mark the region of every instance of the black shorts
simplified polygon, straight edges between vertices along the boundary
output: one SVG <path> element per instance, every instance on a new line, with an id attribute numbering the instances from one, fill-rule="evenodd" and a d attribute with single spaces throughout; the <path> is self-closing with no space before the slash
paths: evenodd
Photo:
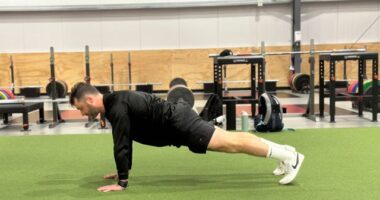
<path id="1" fill-rule="evenodd" d="M 188 104 L 179 102 L 175 104 L 176 107 L 174 116 L 175 116 L 171 122 L 171 126 L 175 131 L 175 143 L 177 143 L 176 147 L 177 146 L 183 145 L 188 147 L 192 152 L 197 153 L 202 153 L 202 154 L 206 153 L 208 145 L 215 130 L 214 125 L 209 123 L 201 118 Z"/>

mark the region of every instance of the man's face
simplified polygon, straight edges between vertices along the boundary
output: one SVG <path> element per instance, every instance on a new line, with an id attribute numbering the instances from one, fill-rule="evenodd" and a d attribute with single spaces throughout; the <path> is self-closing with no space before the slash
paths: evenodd
<path id="1" fill-rule="evenodd" d="M 75 99 L 74 104 L 74 106 L 82 113 L 80 114 L 88 116 L 92 119 L 95 119 L 99 113 L 98 109 L 94 106 L 94 97 L 89 95 L 87 96 L 86 96 L 81 99 Z"/>

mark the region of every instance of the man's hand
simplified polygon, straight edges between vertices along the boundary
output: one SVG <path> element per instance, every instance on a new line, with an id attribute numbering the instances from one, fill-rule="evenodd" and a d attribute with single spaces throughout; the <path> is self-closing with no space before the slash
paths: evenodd
<path id="1" fill-rule="evenodd" d="M 101 192 L 105 192 L 116 191 L 121 191 L 125 189 L 126 188 L 124 188 L 121 186 L 117 184 L 113 184 L 111 185 L 103 186 L 98 188 L 97 190 Z"/>
<path id="2" fill-rule="evenodd" d="M 105 179 L 111 179 L 118 180 L 118 176 L 117 173 L 113 173 L 105 175 L 102 177 Z M 131 174 L 131 170 L 128 170 L 128 173 Z"/>
<path id="3" fill-rule="evenodd" d="M 112 174 L 108 174 L 103 177 L 105 179 L 111 179 L 118 180 L 118 176 L 117 173 L 110 173 Z"/>

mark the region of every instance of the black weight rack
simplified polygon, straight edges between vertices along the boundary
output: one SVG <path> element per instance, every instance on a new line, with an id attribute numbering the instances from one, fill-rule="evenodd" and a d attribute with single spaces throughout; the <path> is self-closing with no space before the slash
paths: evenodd
<path id="1" fill-rule="evenodd" d="M 232 56 L 211 56 L 214 60 L 214 93 L 218 95 L 223 101 L 223 104 L 226 104 L 227 126 L 227 130 L 236 130 L 236 104 L 251 104 L 251 108 L 252 116 L 255 116 L 256 112 L 256 103 L 259 103 L 258 98 L 261 94 L 265 92 L 265 60 L 264 56 L 260 55 L 238 56 Z M 225 97 L 223 94 L 223 68 L 227 69 L 229 65 L 234 65 L 236 64 L 245 64 L 250 65 L 250 92 L 250 96 L 241 96 Z M 256 85 L 258 85 L 258 96 L 256 94 Z M 223 107 L 220 107 L 220 112 L 223 112 Z M 258 72 L 256 73 L 256 68 Z"/>
<path id="2" fill-rule="evenodd" d="M 319 73 L 320 71 L 319 80 L 320 89 L 319 92 L 319 103 L 320 117 L 324 117 L 324 97 L 326 96 L 323 89 L 324 83 L 324 71 L 325 61 L 329 61 L 329 74 L 330 82 L 329 86 L 330 116 L 330 122 L 335 122 L 335 105 L 336 101 L 351 101 L 353 100 L 358 102 L 358 115 L 361 116 L 363 115 L 363 99 L 370 98 L 372 103 L 372 121 L 377 121 L 377 117 L 378 87 L 378 52 L 346 52 L 344 53 L 326 53 L 320 54 L 319 59 Z M 336 87 L 336 62 L 341 61 L 346 61 L 351 60 L 358 61 L 358 87 L 359 91 L 358 94 L 342 94 L 339 96 L 337 96 L 335 91 Z M 372 95 L 363 95 L 363 81 L 365 77 L 365 72 L 367 59 L 368 60 L 372 61 L 372 82 L 373 86 Z"/>

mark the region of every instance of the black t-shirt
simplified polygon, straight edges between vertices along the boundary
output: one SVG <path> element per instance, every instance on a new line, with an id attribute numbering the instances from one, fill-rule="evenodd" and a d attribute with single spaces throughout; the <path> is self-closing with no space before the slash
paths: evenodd
<path id="1" fill-rule="evenodd" d="M 162 146 L 171 145 L 180 146 L 181 144 L 179 137 L 171 127 L 171 125 L 181 116 L 177 116 L 182 112 L 175 112 L 180 108 L 176 105 L 163 100 L 154 95 L 141 92 L 127 91 L 120 91 L 110 94 L 105 94 L 103 97 L 103 101 L 105 108 L 105 115 L 111 124 L 114 144 L 114 156 L 118 171 L 119 179 L 128 179 L 128 169 L 130 169 L 132 164 L 132 139 L 140 143 L 155 146 Z"/>

